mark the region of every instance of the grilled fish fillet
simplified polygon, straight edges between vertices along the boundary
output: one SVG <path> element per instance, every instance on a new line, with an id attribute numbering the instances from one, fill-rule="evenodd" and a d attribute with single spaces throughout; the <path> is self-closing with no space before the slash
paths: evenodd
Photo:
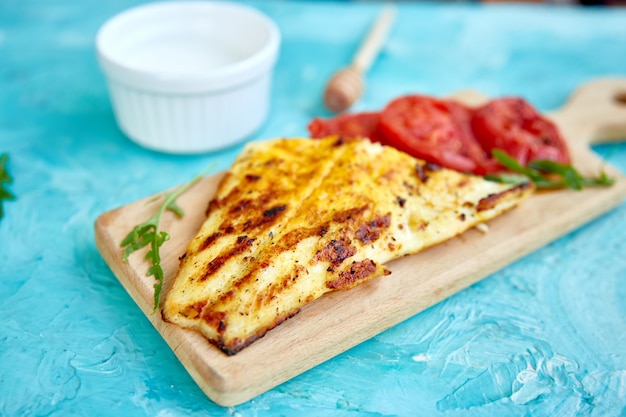
<path id="1" fill-rule="evenodd" d="M 449 239 L 512 208 L 532 192 L 532 185 L 510 186 L 487 181 L 482 178 L 430 165 L 395 149 L 362 139 L 346 140 L 330 137 L 325 139 L 279 139 L 248 144 L 223 179 L 207 211 L 207 219 L 180 259 L 180 267 L 172 287 L 166 297 L 162 314 L 165 320 L 198 331 L 229 356 L 236 353 L 297 312 L 305 305 L 330 291 L 349 289 L 372 278 L 390 273 L 384 264 L 396 258 L 415 253 Z"/>

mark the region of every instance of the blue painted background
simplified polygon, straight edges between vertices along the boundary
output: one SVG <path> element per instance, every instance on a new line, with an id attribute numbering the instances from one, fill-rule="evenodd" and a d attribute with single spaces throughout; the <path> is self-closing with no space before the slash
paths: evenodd
<path id="1" fill-rule="evenodd" d="M 142 149 L 126 139 L 116 127 L 103 77 L 95 61 L 94 36 L 100 25 L 114 14 L 142 2 L 126 0 L 0 0 L 0 153 L 9 153 L 17 201 L 4 203 L 5 216 L 0 222 L 0 415 L 5 416 L 323 416 L 495 416 L 626 416 L 626 203 L 421 314 L 245 404 L 229 408 L 219 407 L 206 398 L 109 270 L 94 245 L 93 223 L 100 213 L 187 181 L 214 161 L 219 169 L 227 168 L 241 147 L 201 156 L 170 156 Z M 369 74 L 366 94 L 353 110 L 379 109 L 391 98 L 411 91 L 442 96 L 464 88 L 476 88 L 491 96 L 521 94 L 541 110 L 558 109 L 579 84 L 606 75 L 626 77 L 626 10 L 570 7 L 416 3 L 402 3 L 388 43 Z M 275 19 L 284 35 L 281 54 L 275 73 L 271 114 L 263 128 L 250 139 L 303 135 L 311 117 L 328 115 L 321 105 L 321 92 L 330 73 L 349 62 L 358 42 L 379 10 L 380 3 L 258 1 L 251 3 Z M 626 144 L 599 145 L 596 150 L 624 173 L 626 169 Z"/>

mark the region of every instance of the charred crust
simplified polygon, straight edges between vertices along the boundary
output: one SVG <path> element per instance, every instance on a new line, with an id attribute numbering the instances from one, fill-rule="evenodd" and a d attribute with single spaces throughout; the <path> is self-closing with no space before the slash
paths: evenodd
<path id="1" fill-rule="evenodd" d="M 418 179 L 423 183 L 424 183 L 428 180 L 428 176 L 426 170 L 422 164 L 418 163 L 415 166 L 415 172 L 417 176 Z"/>
<path id="2" fill-rule="evenodd" d="M 202 314 L 201 319 L 205 322 L 211 327 L 217 330 L 218 334 L 223 334 L 227 327 L 226 322 L 228 315 L 226 312 L 219 311 L 215 311 L 210 309 L 205 309 Z"/>
<path id="3" fill-rule="evenodd" d="M 182 315 L 189 319 L 194 319 L 200 317 L 204 308 L 206 304 L 207 303 L 203 301 L 199 301 L 199 302 L 186 306 L 181 312 Z"/>
<path id="4" fill-rule="evenodd" d="M 204 251 L 207 248 L 217 240 L 223 234 L 220 232 L 215 232 L 204 240 L 198 249 L 198 252 Z"/>
<path id="5" fill-rule="evenodd" d="M 367 204 L 363 206 L 354 208 L 346 210 L 336 213 L 333 217 L 333 222 L 344 223 L 348 221 L 353 220 L 362 215 L 362 213 L 366 211 L 369 207 Z"/>
<path id="6" fill-rule="evenodd" d="M 223 303 L 228 301 L 234 299 L 235 294 L 233 290 L 230 290 L 223 294 L 219 297 L 219 301 Z"/>
<path id="7" fill-rule="evenodd" d="M 241 200 L 230 209 L 228 213 L 233 214 L 241 211 L 248 210 L 252 207 L 253 203 L 254 202 L 250 199 L 245 199 Z"/>
<path id="8" fill-rule="evenodd" d="M 511 196 L 518 195 L 530 189 L 534 186 L 530 183 L 524 183 L 508 189 L 501 192 L 497 193 L 490 194 L 480 200 L 479 201 L 476 206 L 476 211 L 480 212 L 481 211 L 489 210 L 495 208 L 500 201 L 505 200 Z"/>
<path id="9" fill-rule="evenodd" d="M 286 210 L 287 206 L 285 205 L 279 205 L 266 210 L 263 213 L 263 217 L 267 218 L 268 217 L 275 217 L 282 212 Z"/>
<path id="10" fill-rule="evenodd" d="M 423 164 L 418 162 L 415 166 L 415 172 L 418 178 L 422 183 L 426 183 L 429 178 L 429 174 L 435 171 L 438 171 L 442 169 L 442 167 L 436 164 L 427 162 Z"/>
<path id="11" fill-rule="evenodd" d="M 276 327 L 297 314 L 301 309 L 296 309 L 279 317 L 267 328 L 243 340 L 239 338 L 235 338 L 227 343 L 224 340 L 222 335 L 216 340 L 210 340 L 211 343 L 228 356 L 233 356 L 251 344 L 265 336 L 268 331 Z"/>
<path id="12" fill-rule="evenodd" d="M 259 258 L 255 261 L 254 266 L 248 273 L 233 284 L 234 286 L 239 288 L 243 287 L 246 283 L 255 278 L 260 270 L 268 267 L 270 263 L 269 259 L 274 257 L 278 254 L 289 250 L 296 247 L 300 241 L 309 237 L 317 235 L 320 229 L 318 228 L 299 228 L 291 231 L 285 235 L 280 239 L 276 239 L 269 249 L 259 254 Z"/>
<path id="13" fill-rule="evenodd" d="M 469 178 L 465 177 L 463 177 L 457 184 L 458 187 L 461 188 L 462 188 L 470 184 L 471 182 Z"/>
<path id="14" fill-rule="evenodd" d="M 336 290 L 343 290 L 352 288 L 369 277 L 374 274 L 377 268 L 376 263 L 370 259 L 363 259 L 365 260 L 352 262 L 349 268 L 339 273 L 337 278 L 326 283 L 326 285 L 329 289 Z"/>
<path id="15" fill-rule="evenodd" d="M 333 239 L 322 249 L 316 253 L 316 260 L 323 261 L 330 263 L 332 267 L 339 265 L 346 259 L 352 256 L 356 253 L 356 249 L 351 244 L 350 240 L 344 239 Z"/>
<path id="16" fill-rule="evenodd" d="M 214 199 L 212 199 L 208 204 L 206 209 L 205 212 L 205 217 L 208 217 L 212 211 L 213 211 L 219 207 L 219 203 Z"/>
<path id="17" fill-rule="evenodd" d="M 261 217 L 256 219 L 255 221 L 249 220 L 243 223 L 243 231 L 246 231 L 259 228 L 264 228 L 268 227 L 274 223 L 287 208 L 287 205 L 279 205 L 270 208 L 263 211 Z"/>
<path id="18" fill-rule="evenodd" d="M 442 166 L 433 163 L 427 162 L 424 166 L 424 168 L 428 171 L 438 171 L 442 169 Z"/>
<path id="19" fill-rule="evenodd" d="M 246 251 L 250 247 L 251 247 L 256 240 L 256 238 L 249 238 L 246 236 L 239 236 L 237 239 L 237 243 L 228 251 L 219 255 L 209 262 L 206 268 L 206 273 L 198 280 L 204 281 L 210 276 L 214 274 L 231 258 Z"/>
<path id="20" fill-rule="evenodd" d="M 380 236 L 380 231 L 389 227 L 391 222 L 391 216 L 392 215 L 388 214 L 384 216 L 377 216 L 371 221 L 360 226 L 355 233 L 355 237 L 364 244 L 367 244 L 376 241 Z"/>
<path id="21" fill-rule="evenodd" d="M 358 137 L 346 137 L 339 135 L 341 136 L 337 136 L 336 141 L 330 146 L 335 147 L 339 147 L 351 142 L 353 142 L 359 139 Z"/>

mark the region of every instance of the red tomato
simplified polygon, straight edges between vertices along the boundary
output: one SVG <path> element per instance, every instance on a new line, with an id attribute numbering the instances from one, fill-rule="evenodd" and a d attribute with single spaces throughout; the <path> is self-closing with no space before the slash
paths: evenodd
<path id="1" fill-rule="evenodd" d="M 539 159 L 548 159 L 566 164 L 571 163 L 566 143 L 556 126 L 550 121 L 541 115 L 529 104 L 521 98 L 513 97 L 506 97 L 492 100 L 474 111 L 471 121 L 471 128 L 476 139 L 484 149 L 490 151 L 495 148 L 502 149 L 516 159 L 520 164 L 525 165 L 531 161 Z"/>
<path id="2" fill-rule="evenodd" d="M 414 156 L 442 166 L 464 172 L 483 174 L 494 170 L 495 164 L 486 154 L 473 137 L 470 126 L 471 110 L 458 102 L 417 95 L 411 95 L 398 98 L 390 102 L 381 113 L 379 125 L 387 143 Z"/>
<path id="3" fill-rule="evenodd" d="M 346 137 L 366 137 L 375 142 L 384 142 L 384 139 L 378 130 L 378 124 L 381 113 L 375 112 L 362 112 L 364 113 L 343 114 L 330 119 L 314 118 L 308 126 L 308 130 L 313 138 L 321 138 L 332 135 L 338 135 Z"/>

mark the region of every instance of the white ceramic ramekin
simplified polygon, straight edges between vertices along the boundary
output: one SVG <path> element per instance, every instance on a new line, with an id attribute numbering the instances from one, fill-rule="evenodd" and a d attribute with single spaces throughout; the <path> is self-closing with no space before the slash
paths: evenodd
<path id="1" fill-rule="evenodd" d="M 271 80 L 280 45 L 280 34 L 276 25 L 265 15 L 251 7 L 236 3 L 209 1 L 191 1 L 187 2 L 158 2 L 135 7 L 115 16 L 103 25 L 96 36 L 96 48 L 100 65 L 106 77 L 115 116 L 122 131 L 134 141 L 147 148 L 172 153 L 202 153 L 230 146 L 253 134 L 265 122 L 269 109 Z"/>

